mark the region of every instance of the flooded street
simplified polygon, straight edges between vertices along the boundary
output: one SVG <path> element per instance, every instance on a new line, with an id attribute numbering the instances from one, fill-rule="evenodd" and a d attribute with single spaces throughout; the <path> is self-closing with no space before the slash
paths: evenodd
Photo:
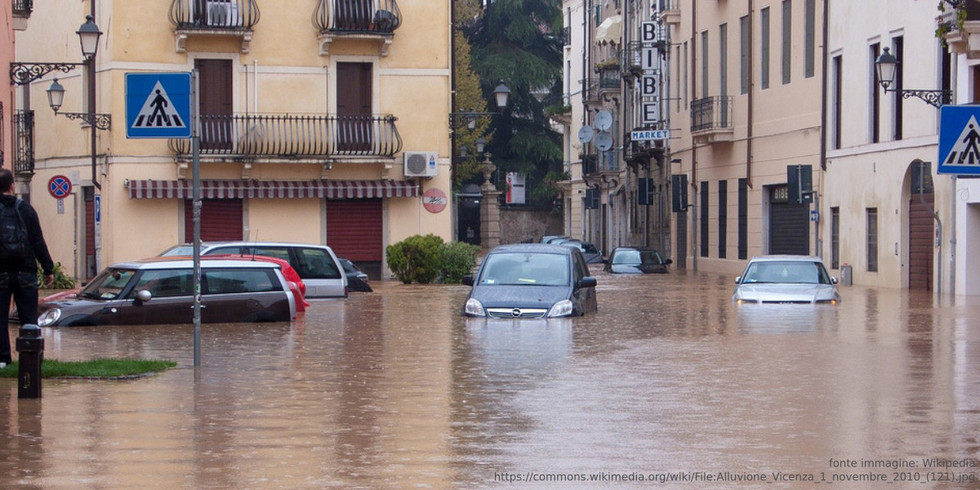
<path id="1" fill-rule="evenodd" d="M 66 361 L 110 357 L 172 359 L 179 367 L 156 376 L 133 380 L 44 380 L 42 400 L 18 400 L 15 379 L 0 379 L 0 472 L 3 487 L 58 488 L 308 488 L 649 487 L 653 486 L 714 487 L 810 486 L 809 477 L 843 487 L 980 488 L 980 297 L 936 302 L 928 293 L 843 286 L 841 305 L 735 307 L 730 300 L 733 277 L 679 272 L 650 276 L 614 276 L 598 272 L 598 314 L 555 321 L 466 321 L 458 315 L 469 287 L 374 282 L 375 293 L 353 293 L 348 300 L 314 300 L 304 319 L 293 324 L 203 325 L 202 367 L 194 370 L 192 326 L 44 328 L 46 358 Z"/>

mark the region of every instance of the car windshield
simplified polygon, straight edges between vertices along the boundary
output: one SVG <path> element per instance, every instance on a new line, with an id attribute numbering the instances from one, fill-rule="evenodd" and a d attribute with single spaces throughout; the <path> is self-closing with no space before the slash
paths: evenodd
<path id="1" fill-rule="evenodd" d="M 742 284 L 779 283 L 812 284 L 832 284 L 829 276 L 821 263 L 810 261 L 762 261 L 750 263 L 742 278 Z"/>
<path id="2" fill-rule="evenodd" d="M 569 258 L 565 255 L 549 253 L 496 253 L 488 255 L 478 283 L 484 285 L 530 285 L 567 286 L 569 282 Z"/>
<path id="3" fill-rule="evenodd" d="M 616 252 L 613 258 L 612 263 L 616 265 L 623 264 L 639 265 L 640 264 L 653 264 L 658 265 L 663 263 L 663 262 L 658 252 L 645 250 L 644 251 L 636 250 L 621 250 Z"/>
<path id="4" fill-rule="evenodd" d="M 89 283 L 79 294 L 80 297 L 104 299 L 115 299 L 131 280 L 136 271 L 129 269 L 107 269 Z"/>
<path id="5" fill-rule="evenodd" d="M 193 245 L 177 245 L 167 250 L 160 254 L 160 256 L 189 256 L 193 254 Z"/>

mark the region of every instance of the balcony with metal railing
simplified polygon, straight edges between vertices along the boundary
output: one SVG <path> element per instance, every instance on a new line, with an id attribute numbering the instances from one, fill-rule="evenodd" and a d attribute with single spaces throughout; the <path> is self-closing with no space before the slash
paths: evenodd
<path id="1" fill-rule="evenodd" d="M 339 39 L 362 39 L 378 41 L 381 56 L 386 56 L 395 30 L 401 25 L 402 19 L 401 13 L 395 0 L 318 0 L 311 20 L 319 33 L 319 50 L 321 55 L 328 55 L 330 44 Z"/>
<path id="2" fill-rule="evenodd" d="M 169 15 L 171 23 L 175 26 L 176 44 L 176 52 L 186 52 L 186 42 L 190 37 L 211 36 L 224 36 L 240 38 L 242 42 L 241 53 L 247 53 L 252 36 L 253 28 L 260 20 L 260 12 L 256 0 L 172 0 Z"/>
<path id="3" fill-rule="evenodd" d="M 657 4 L 658 8 L 659 16 L 660 21 L 668 25 L 678 25 L 680 22 L 680 13 L 679 0 L 658 0 Z"/>
<path id="4" fill-rule="evenodd" d="M 973 1 L 962 1 L 952 2 L 948 0 L 943 0 L 939 5 L 944 8 L 936 20 L 937 26 L 937 36 L 943 38 L 953 53 L 967 53 L 970 59 L 980 57 L 980 3 Z"/>
<path id="5" fill-rule="evenodd" d="M 402 140 L 395 125 L 396 117 L 391 115 L 340 116 L 335 115 L 252 114 L 210 115 L 200 115 L 200 153 L 203 159 L 218 161 L 304 161 L 323 162 L 340 159 L 392 159 L 402 148 Z M 191 141 L 187 139 L 170 139 L 169 146 L 180 162 L 192 157 Z"/>
<path id="6" fill-rule="evenodd" d="M 734 96 L 714 96 L 694 100 L 691 104 L 691 132 L 695 144 L 704 144 L 716 142 L 733 141 L 733 114 Z"/>
<path id="7" fill-rule="evenodd" d="M 33 0 L 12 0 L 12 12 L 15 17 L 20 17 L 29 18 L 33 10 Z"/>
<path id="8" fill-rule="evenodd" d="M 12 117 L 13 129 L 13 151 L 14 155 L 13 168 L 14 175 L 33 175 L 35 170 L 34 139 L 34 111 L 30 110 L 21 110 L 14 112 Z"/>

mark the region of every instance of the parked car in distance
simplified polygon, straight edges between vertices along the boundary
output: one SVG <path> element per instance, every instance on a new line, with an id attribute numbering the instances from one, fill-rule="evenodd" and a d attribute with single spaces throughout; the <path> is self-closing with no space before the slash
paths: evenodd
<path id="1" fill-rule="evenodd" d="M 340 257 L 342 258 L 338 258 L 345 272 L 350 291 L 363 292 L 372 292 L 373 290 L 369 284 L 369 276 L 358 268 L 353 262 L 346 258 Z"/>
<path id="2" fill-rule="evenodd" d="M 246 258 L 249 260 L 258 260 L 278 264 L 293 294 L 296 305 L 297 313 L 305 312 L 306 308 L 311 305 L 305 300 L 306 288 L 305 284 L 293 267 L 286 260 L 267 256 L 256 255 Z M 241 259 L 241 256 L 225 255 L 209 255 L 201 258 L 203 260 L 230 259 Z M 189 256 L 188 259 L 193 260 Z"/>
<path id="3" fill-rule="evenodd" d="M 624 274 L 663 273 L 668 273 L 668 265 L 672 264 L 672 259 L 664 259 L 657 250 L 639 247 L 617 247 L 612 252 L 609 259 L 605 261 L 603 269 L 608 272 Z"/>
<path id="4" fill-rule="evenodd" d="M 759 303 L 790 304 L 836 304 L 842 301 L 836 286 L 837 279 L 829 275 L 821 259 L 814 256 L 779 255 L 753 257 L 749 262 L 743 274 L 735 279 L 736 286 L 732 298 L 736 304 Z"/>
<path id="5" fill-rule="evenodd" d="M 480 266 L 475 278 L 471 275 L 464 276 L 463 283 L 473 287 L 463 306 L 463 315 L 475 317 L 517 319 L 576 316 L 595 311 L 597 307 L 595 287 L 596 279 L 590 276 L 588 267 L 583 256 L 577 248 L 543 244 L 514 244 L 495 247 L 486 256 Z"/>
<path id="6" fill-rule="evenodd" d="M 307 288 L 306 298 L 341 297 L 348 297 L 348 282 L 342 266 L 331 248 L 324 245 L 278 242 L 264 242 L 233 241 L 229 242 L 211 242 L 201 243 L 200 255 L 234 255 L 244 257 L 254 255 L 261 255 L 287 260 L 303 280 Z M 190 244 L 173 246 L 159 255 L 161 256 L 192 255 L 194 247 Z"/>
<path id="7" fill-rule="evenodd" d="M 38 325 L 43 327 L 193 323 L 193 261 L 187 259 L 153 258 L 115 264 L 105 269 L 77 293 L 74 298 L 47 300 L 39 303 Z M 295 317 L 297 305 L 279 265 L 264 261 L 216 259 L 201 261 L 201 323 L 290 321 Z"/>
<path id="8" fill-rule="evenodd" d="M 571 237 L 559 235 L 543 235 L 539 241 L 539 243 L 548 243 L 553 240 L 560 239 L 567 239 Z"/>
<path id="9" fill-rule="evenodd" d="M 602 263 L 602 253 L 591 243 L 582 241 L 575 239 L 568 239 L 566 240 L 556 241 L 551 243 L 569 247 L 577 248 L 583 255 L 587 263 L 592 264 Z"/>

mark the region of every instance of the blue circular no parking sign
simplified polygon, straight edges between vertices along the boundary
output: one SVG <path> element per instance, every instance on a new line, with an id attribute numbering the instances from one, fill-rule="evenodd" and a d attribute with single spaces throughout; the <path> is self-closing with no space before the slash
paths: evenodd
<path id="1" fill-rule="evenodd" d="M 72 189 L 72 185 L 69 179 L 62 175 L 56 175 L 49 180 L 48 187 L 50 194 L 57 199 L 63 199 L 69 195 Z"/>

